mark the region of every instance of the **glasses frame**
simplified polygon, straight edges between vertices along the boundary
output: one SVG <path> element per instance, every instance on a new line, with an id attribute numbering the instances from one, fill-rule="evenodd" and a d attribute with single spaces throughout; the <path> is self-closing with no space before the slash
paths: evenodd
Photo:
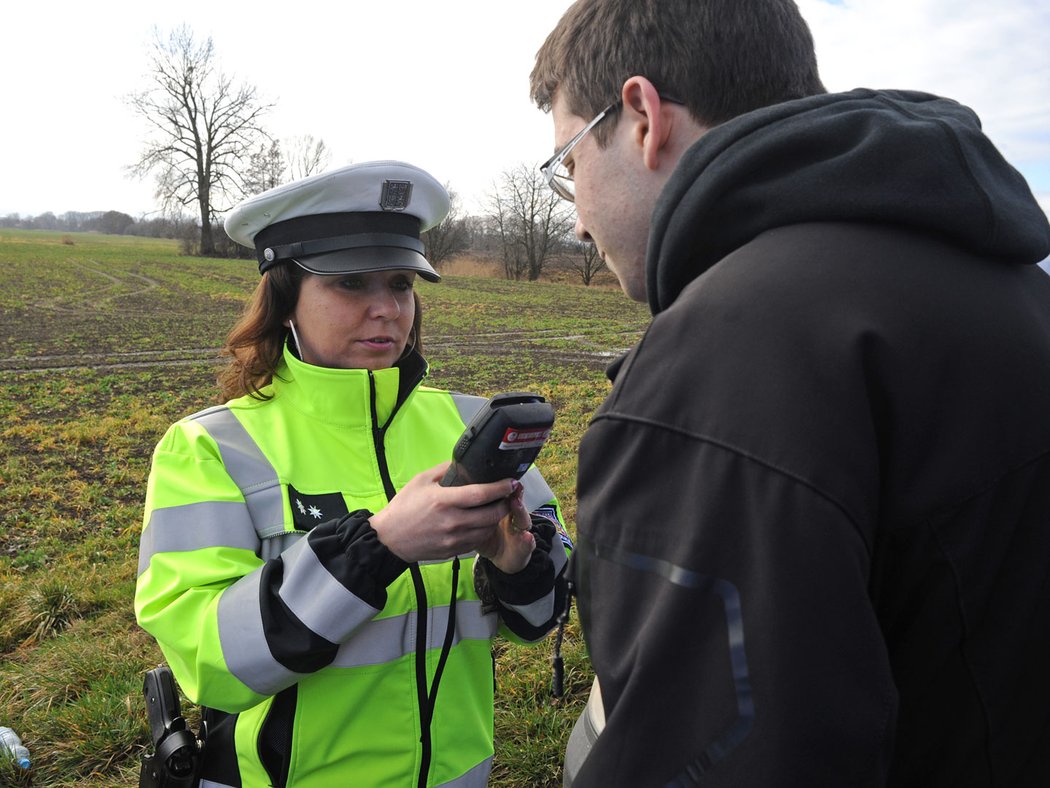
<path id="1" fill-rule="evenodd" d="M 566 186 L 564 182 L 573 183 L 573 178 L 557 173 L 557 169 L 561 167 L 576 145 L 596 126 L 606 117 L 619 109 L 622 104 L 622 98 L 601 111 L 558 151 L 549 159 L 540 166 L 540 170 L 546 179 L 551 189 L 560 197 L 569 202 L 575 202 L 574 187 Z"/>
<path id="2" fill-rule="evenodd" d="M 561 198 L 571 203 L 575 203 L 574 182 L 573 176 L 558 174 L 557 169 L 562 166 L 575 147 L 587 134 L 605 118 L 621 108 L 622 102 L 622 97 L 601 111 L 558 151 L 549 159 L 540 166 L 540 172 L 546 179 L 551 189 Z M 659 93 L 660 100 L 679 105 L 685 105 L 684 101 L 674 97 Z"/>

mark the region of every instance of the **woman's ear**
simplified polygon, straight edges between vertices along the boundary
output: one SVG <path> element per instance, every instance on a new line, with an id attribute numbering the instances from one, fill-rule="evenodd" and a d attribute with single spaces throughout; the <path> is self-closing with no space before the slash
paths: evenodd
<path id="1" fill-rule="evenodd" d="M 620 120 L 634 123 L 632 134 L 633 141 L 640 149 L 644 165 L 651 170 L 655 170 L 659 167 L 661 155 L 668 144 L 673 123 L 669 113 L 670 105 L 666 102 L 662 101 L 656 88 L 647 78 L 640 76 L 633 76 L 623 84 L 622 95 L 624 117 Z"/>

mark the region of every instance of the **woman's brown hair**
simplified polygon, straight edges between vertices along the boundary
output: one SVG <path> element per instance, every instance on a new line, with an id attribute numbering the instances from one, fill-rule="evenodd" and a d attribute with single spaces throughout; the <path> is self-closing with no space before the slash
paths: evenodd
<path id="1" fill-rule="evenodd" d="M 258 399 L 269 399 L 271 395 L 265 394 L 260 390 L 272 381 L 282 356 L 285 340 L 290 331 L 283 323 L 294 310 L 298 300 L 302 281 L 307 272 L 291 261 L 272 268 L 265 272 L 240 317 L 227 336 L 221 355 L 229 359 L 225 367 L 219 372 L 217 380 L 222 400 L 226 401 L 246 394 Z M 406 353 L 413 349 L 422 353 L 422 305 L 417 293 L 413 292 L 415 314 L 409 344 L 406 348 Z"/>

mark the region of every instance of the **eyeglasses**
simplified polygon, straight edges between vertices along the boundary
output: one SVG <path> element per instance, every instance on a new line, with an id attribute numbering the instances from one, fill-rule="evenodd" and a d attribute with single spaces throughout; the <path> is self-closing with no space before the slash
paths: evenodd
<path id="1" fill-rule="evenodd" d="M 619 109 L 622 103 L 622 98 L 605 108 L 588 123 L 565 145 L 540 167 L 540 171 L 544 175 L 553 191 L 562 198 L 570 202 L 575 202 L 575 186 L 573 176 L 565 162 L 577 144 L 585 137 L 587 133 L 597 125 L 606 117 Z"/>
<path id="2" fill-rule="evenodd" d="M 566 165 L 566 161 L 575 147 L 587 134 L 605 118 L 619 109 L 622 104 L 622 99 L 608 106 L 597 115 L 588 123 L 565 145 L 540 167 L 540 171 L 544 175 L 553 191 L 562 198 L 570 202 L 575 202 L 575 186 L 573 174 Z M 670 103 L 684 105 L 685 101 L 659 93 L 660 99 Z"/>

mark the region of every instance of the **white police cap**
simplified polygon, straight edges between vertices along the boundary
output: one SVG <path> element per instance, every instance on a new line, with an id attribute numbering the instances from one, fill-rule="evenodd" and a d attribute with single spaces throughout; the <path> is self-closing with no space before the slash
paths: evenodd
<path id="1" fill-rule="evenodd" d="M 241 202 L 228 215 L 223 226 L 232 240 L 257 251 L 260 273 L 285 260 L 292 260 L 308 271 L 320 274 L 364 273 L 392 269 L 410 269 L 431 282 L 441 278 L 425 258 L 420 234 L 441 222 L 449 212 L 449 195 L 443 186 L 428 173 L 418 167 L 398 161 L 377 161 L 353 164 L 271 189 Z"/>

